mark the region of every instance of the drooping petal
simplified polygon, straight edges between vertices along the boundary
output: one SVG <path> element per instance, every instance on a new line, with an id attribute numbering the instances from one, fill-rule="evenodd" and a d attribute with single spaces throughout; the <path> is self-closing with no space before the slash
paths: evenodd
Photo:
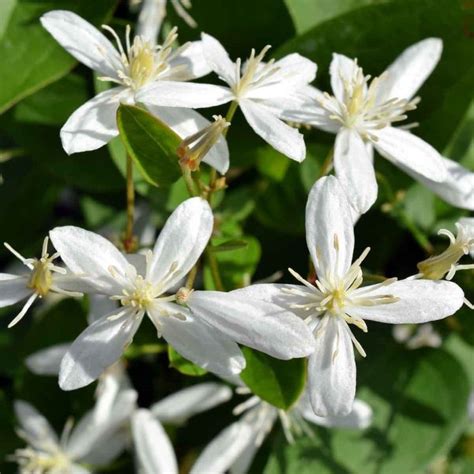
<path id="1" fill-rule="evenodd" d="M 356 369 L 352 342 L 348 326 L 340 317 L 327 315 L 328 319 L 325 330 L 317 335 L 315 343 L 315 350 L 309 359 L 308 369 L 309 391 L 311 404 L 316 415 L 325 417 L 330 416 L 342 416 L 347 415 L 351 412 L 355 395 L 356 383 Z"/>
<path id="2" fill-rule="evenodd" d="M 168 81 L 163 80 L 150 83 L 139 90 L 136 94 L 136 101 L 143 102 L 146 106 L 151 105 L 169 107 L 204 108 L 220 105 L 228 102 L 233 99 L 230 90 L 221 86 L 206 84 L 186 82 Z"/>
<path id="3" fill-rule="evenodd" d="M 180 424 L 195 415 L 208 410 L 216 406 L 226 402 L 232 398 L 232 391 L 228 386 L 218 383 L 209 382 L 202 383 L 183 389 L 168 396 L 151 406 L 149 411 L 163 423 L 167 423 Z"/>
<path id="4" fill-rule="evenodd" d="M 341 102 L 345 102 L 345 88 L 344 84 L 351 81 L 355 74 L 358 67 L 357 62 L 341 54 L 334 53 L 330 66 L 331 86 L 335 97 Z"/>
<path id="5" fill-rule="evenodd" d="M 63 147 L 67 154 L 76 153 L 98 149 L 107 143 L 119 133 L 116 124 L 116 113 L 121 101 L 126 102 L 130 102 L 129 93 L 126 89 L 120 87 L 115 87 L 97 95 L 81 106 L 70 116 L 65 124 L 62 128 L 60 134 Z"/>
<path id="6" fill-rule="evenodd" d="M 139 471 L 145 474 L 178 474 L 178 468 L 175 454 L 170 441 L 165 431 L 161 425 L 153 416 L 150 410 L 140 409 L 132 416 L 132 430 L 134 441 L 135 450 L 140 468 Z"/>
<path id="7" fill-rule="evenodd" d="M 438 63 L 442 53 L 443 45 L 442 40 L 437 38 L 428 38 L 414 44 L 408 48 L 400 55 L 396 59 L 386 70 L 387 78 L 381 82 L 378 97 L 380 101 L 385 101 L 392 98 L 405 99 L 411 99 L 430 75 Z"/>
<path id="8" fill-rule="evenodd" d="M 204 55 L 211 69 L 223 80 L 230 85 L 235 84 L 236 74 L 236 65 L 230 59 L 228 54 L 220 42 L 212 36 L 202 32 L 201 38 L 202 36 L 203 49 Z"/>
<path id="9" fill-rule="evenodd" d="M 62 360 L 59 377 L 59 385 L 64 390 L 72 390 L 86 386 L 98 378 L 101 373 L 119 359 L 126 347 L 131 341 L 141 322 L 141 318 L 136 317 L 130 310 L 119 318 L 109 319 L 109 316 L 113 316 L 116 312 L 105 316 L 87 327 L 76 339 Z"/>
<path id="10" fill-rule="evenodd" d="M 50 231 L 50 236 L 52 243 L 71 272 L 82 276 L 100 292 L 109 295 L 121 294 L 122 287 L 119 280 L 115 278 L 115 273 L 124 274 L 129 264 L 123 255 L 110 241 L 99 235 L 75 226 L 57 227 Z"/>
<path id="11" fill-rule="evenodd" d="M 300 357 L 304 357 L 312 353 L 314 342 L 312 334 L 305 323 L 290 312 L 274 304 L 259 300 L 251 300 L 241 296 L 237 293 L 227 293 L 215 291 L 194 291 L 190 296 L 187 303 L 193 314 L 233 340 L 247 346 L 283 360 Z"/>
<path id="12" fill-rule="evenodd" d="M 436 150 L 423 140 L 407 131 L 393 127 L 386 127 L 373 133 L 378 139 L 373 144 L 379 153 L 397 166 L 400 165 L 405 169 L 407 168 L 435 182 L 443 182 L 447 177 L 446 167 L 441 156 Z"/>
<path id="13" fill-rule="evenodd" d="M 303 136 L 297 129 L 289 126 L 272 113 L 272 111 L 264 105 L 250 100 L 245 99 L 240 101 L 240 107 L 247 121 L 254 131 L 264 140 L 277 150 L 292 159 L 299 162 L 303 161 L 306 156 L 306 149 Z"/>
<path id="14" fill-rule="evenodd" d="M 353 220 L 350 205 L 344 192 L 336 177 L 329 176 L 319 179 L 313 186 L 309 195 L 306 207 L 306 241 L 318 276 L 326 278 L 331 275 L 342 277 L 351 265 L 354 246 Z"/>
<path id="15" fill-rule="evenodd" d="M 166 77 L 172 80 L 189 80 L 199 78 L 206 75 L 211 72 L 211 68 L 204 55 L 203 48 L 203 41 L 194 41 L 188 43 L 183 51 L 179 54 L 173 57 L 169 62 L 171 73 L 168 77 L 166 74 L 162 77 Z M 186 69 L 184 73 L 182 71 L 177 77 L 173 72 L 174 67 L 185 65 Z"/>
<path id="16" fill-rule="evenodd" d="M 211 122 L 206 119 L 200 114 L 192 109 L 173 107 L 160 107 L 148 105 L 148 109 L 156 116 L 167 124 L 183 139 L 192 135 L 210 125 Z M 229 166 L 229 151 L 226 139 L 221 136 L 215 145 L 209 151 L 202 161 L 213 167 L 222 174 L 227 173 Z"/>
<path id="17" fill-rule="evenodd" d="M 464 295 L 462 290 L 456 283 L 445 281 L 421 280 L 401 280 L 385 286 L 378 286 L 372 291 L 367 287 L 357 290 L 353 294 L 354 307 L 347 307 L 347 313 L 366 319 L 390 324 L 421 323 L 438 320 L 454 314 L 463 304 Z M 376 298 L 385 295 L 396 297 L 398 301 L 386 304 L 357 305 L 358 301 Z"/>
<path id="18" fill-rule="evenodd" d="M 16 303 L 27 297 L 32 293 L 32 289 L 27 287 L 28 277 L 24 276 L 16 276 L 18 275 L 0 273 L 0 307 L 8 306 Z"/>
<path id="19" fill-rule="evenodd" d="M 112 44 L 99 30 L 78 15 L 70 11 L 58 10 L 54 10 L 43 15 L 40 20 L 43 26 L 55 39 L 60 44 L 73 56 L 79 61 L 95 71 L 105 76 L 113 78 L 118 78 L 117 71 L 123 69 L 118 51 L 115 48 Z"/>
<path id="20" fill-rule="evenodd" d="M 367 148 L 358 132 L 352 129 L 342 128 L 337 134 L 335 143 L 334 154 L 334 165 L 337 177 L 346 194 L 347 198 L 358 213 L 363 214 L 370 208 L 377 198 L 377 185 L 374 168 L 367 151 Z"/>
<path id="21" fill-rule="evenodd" d="M 240 373 L 245 366 L 245 359 L 237 344 L 203 321 L 194 318 L 186 308 L 170 303 L 166 304 L 160 304 L 161 308 L 165 308 L 169 315 L 163 317 L 160 312 L 160 308 L 149 311 L 149 315 L 160 333 L 173 347 L 178 352 L 184 357 L 201 367 L 223 377 L 230 376 Z M 172 313 L 184 312 L 186 320 L 175 318 Z"/>
<path id="22" fill-rule="evenodd" d="M 58 375 L 61 362 L 62 359 L 70 347 L 71 343 L 64 343 L 51 346 L 45 349 L 40 350 L 32 354 L 25 359 L 25 363 L 29 370 L 38 375 Z"/>
<path id="23" fill-rule="evenodd" d="M 188 199 L 178 206 L 168 219 L 157 240 L 153 251 L 153 255 L 148 265 L 147 272 L 147 279 L 162 286 L 164 292 L 184 277 L 192 268 L 203 252 L 210 238 L 213 228 L 213 214 L 208 202 L 199 197 Z"/>

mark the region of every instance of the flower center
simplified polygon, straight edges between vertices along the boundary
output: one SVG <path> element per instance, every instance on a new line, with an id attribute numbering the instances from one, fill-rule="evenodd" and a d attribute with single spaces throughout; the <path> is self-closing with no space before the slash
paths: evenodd
<path id="1" fill-rule="evenodd" d="M 51 287 L 53 280 L 51 269 L 52 262 L 52 258 L 44 257 L 38 260 L 36 258 L 33 264 L 33 269 L 27 284 L 27 286 L 35 291 L 40 297 L 44 297 L 49 291 Z"/>
<path id="2" fill-rule="evenodd" d="M 15 460 L 21 467 L 21 472 L 25 474 L 47 474 L 53 472 L 70 472 L 71 468 L 71 460 L 62 452 L 58 450 L 50 453 L 36 451 L 30 448 L 17 450 L 13 456 Z"/>
<path id="3" fill-rule="evenodd" d="M 121 306 L 128 306 L 136 309 L 145 311 L 156 297 L 154 288 L 152 284 L 144 279 L 141 275 L 137 275 L 134 284 L 133 290 L 123 289 L 123 295 L 120 300 Z"/>

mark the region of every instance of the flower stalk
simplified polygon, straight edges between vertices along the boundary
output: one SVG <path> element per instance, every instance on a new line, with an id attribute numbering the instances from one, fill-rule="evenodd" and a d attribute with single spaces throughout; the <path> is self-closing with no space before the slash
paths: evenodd
<path id="1" fill-rule="evenodd" d="M 136 247 L 136 240 L 133 233 L 135 209 L 135 192 L 133 178 L 133 162 L 131 156 L 127 153 L 126 164 L 126 211 L 127 219 L 123 244 L 124 248 L 127 253 L 130 253 L 134 251 Z"/>

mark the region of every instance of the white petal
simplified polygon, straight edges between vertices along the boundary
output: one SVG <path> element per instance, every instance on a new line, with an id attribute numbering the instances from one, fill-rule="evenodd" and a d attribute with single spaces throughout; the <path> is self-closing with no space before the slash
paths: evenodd
<path id="1" fill-rule="evenodd" d="M 433 181 L 441 182 L 445 180 L 447 176 L 446 168 L 441 156 L 436 150 L 423 140 L 407 131 L 393 127 L 386 127 L 375 132 L 377 140 L 374 144 L 377 151 L 383 156 L 395 164 L 411 170 Z"/>
<path id="2" fill-rule="evenodd" d="M 306 155 L 306 149 L 303 136 L 298 130 L 288 125 L 281 120 L 268 108 L 263 105 L 253 101 L 244 99 L 240 101 L 240 107 L 247 121 L 254 131 L 264 140 L 277 150 L 292 159 L 299 162 L 303 161 Z"/>
<path id="3" fill-rule="evenodd" d="M 156 116 L 164 122 L 183 139 L 208 126 L 211 122 L 206 119 L 199 113 L 191 109 L 175 107 L 160 107 L 148 105 L 148 109 Z M 203 161 L 213 167 L 222 174 L 227 173 L 229 166 L 229 151 L 226 139 L 221 135 L 217 142 L 206 155 Z"/>
<path id="4" fill-rule="evenodd" d="M 356 303 L 358 297 L 365 299 L 383 295 L 390 295 L 400 299 L 396 303 L 348 307 L 347 312 L 351 315 L 359 316 L 366 319 L 391 324 L 416 323 L 423 323 L 438 320 L 454 314 L 462 305 L 464 296 L 462 289 L 456 283 L 445 281 L 421 280 L 402 280 L 382 287 L 378 286 L 375 290 L 371 291 L 369 286 L 357 291 L 353 294 L 353 298 Z"/>
<path id="5" fill-rule="evenodd" d="M 210 67 L 219 77 L 230 85 L 235 84 L 236 70 L 236 65 L 230 59 L 228 54 L 220 42 L 213 37 L 203 32 L 201 36 L 202 37 L 203 49 L 204 55 Z"/>
<path id="6" fill-rule="evenodd" d="M 305 85 L 313 81 L 316 77 L 317 67 L 316 63 L 297 53 L 292 53 L 275 62 L 274 65 L 278 69 L 272 79 L 284 81 L 289 85 L 296 86 Z"/>
<path id="7" fill-rule="evenodd" d="M 33 447 L 39 447 L 42 445 L 50 445 L 54 446 L 58 444 L 58 439 L 56 434 L 51 426 L 44 416 L 39 413 L 33 406 L 26 402 L 21 400 L 16 400 L 14 403 L 15 414 L 22 430 L 28 439 L 28 442 L 32 444 Z"/>
<path id="8" fill-rule="evenodd" d="M 29 370 L 38 375 L 58 375 L 61 362 L 62 359 L 70 347 L 71 343 L 65 343 L 59 344 L 38 351 L 29 356 L 25 359 L 25 363 L 29 369 Z"/>
<path id="9" fill-rule="evenodd" d="M 116 124 L 116 113 L 121 101 L 128 101 L 128 91 L 121 87 L 115 87 L 97 95 L 81 106 L 70 116 L 60 132 L 61 139 L 64 150 L 69 154 L 93 150 L 100 148 L 108 142 L 119 133 Z"/>
<path id="10" fill-rule="evenodd" d="M 334 151 L 334 165 L 337 177 L 346 194 L 347 198 L 358 213 L 362 214 L 366 212 L 376 200 L 377 196 L 377 184 L 373 165 L 367 152 L 367 148 L 359 134 L 355 130 L 343 128 L 337 133 Z"/>
<path id="11" fill-rule="evenodd" d="M 136 95 L 136 101 L 142 102 L 146 105 L 152 105 L 170 107 L 205 108 L 220 105 L 228 102 L 232 99 L 232 95 L 228 89 L 221 86 L 207 84 L 161 80 L 150 84 L 140 89 Z"/>
<path id="12" fill-rule="evenodd" d="M 474 173 L 456 162 L 442 156 L 442 159 L 447 171 L 447 177 L 445 181 L 441 182 L 434 181 L 419 174 L 407 167 L 399 165 L 402 169 L 414 179 L 420 182 L 448 203 L 456 207 L 470 210 L 474 210 Z"/>
<path id="13" fill-rule="evenodd" d="M 197 320 L 187 312 L 185 322 L 172 316 L 161 316 L 160 312 L 151 310 L 150 317 L 164 337 L 173 347 L 181 355 L 199 366 L 220 376 L 230 376 L 241 372 L 245 366 L 245 359 L 237 344 L 214 329 L 203 321 Z M 186 308 L 180 307 L 174 304 L 160 305 L 169 309 L 170 314 L 187 311 Z"/>
<path id="14" fill-rule="evenodd" d="M 40 20 L 44 28 L 73 56 L 79 61 L 94 70 L 108 77 L 117 78 L 117 71 L 123 69 L 121 63 L 119 54 L 112 44 L 100 31 L 88 22 L 73 12 L 60 10 L 55 10 L 47 13 L 42 16 Z"/>
<path id="15" fill-rule="evenodd" d="M 86 386 L 95 380 L 110 366 L 119 359 L 127 345 L 132 341 L 134 335 L 138 328 L 142 318 L 136 318 L 131 311 L 121 317 L 113 320 L 108 319 L 108 314 L 85 329 L 76 339 L 62 360 L 59 377 L 59 385 L 64 390 L 72 390 Z"/>
<path id="16" fill-rule="evenodd" d="M 188 199 L 178 206 L 168 219 L 157 240 L 153 252 L 153 256 L 147 268 L 147 279 L 157 284 L 161 284 L 164 292 L 171 287 L 185 276 L 199 259 L 209 240 L 213 229 L 213 214 L 208 202 L 199 197 Z"/>
<path id="17" fill-rule="evenodd" d="M 354 76 L 358 67 L 357 62 L 343 55 L 334 53 L 330 66 L 331 86 L 335 97 L 341 102 L 345 102 L 344 83 L 350 81 Z"/>
<path id="18" fill-rule="evenodd" d="M 428 38 L 414 44 L 405 50 L 386 70 L 387 78 L 380 83 L 379 99 L 384 101 L 392 98 L 405 99 L 411 99 L 430 75 L 438 63 L 442 53 L 443 45 L 442 40 L 435 38 Z"/>
<path id="19" fill-rule="evenodd" d="M 254 431 L 251 426 L 242 421 L 232 424 L 219 433 L 206 447 L 196 461 L 189 474 L 224 474 L 232 465 L 246 448 L 250 439 L 253 435 Z"/>
<path id="20" fill-rule="evenodd" d="M 204 55 L 203 48 L 203 41 L 195 41 L 193 42 L 189 42 L 184 50 L 178 55 L 172 58 L 169 63 L 171 69 L 180 65 L 186 65 L 187 67 L 185 77 L 180 73 L 181 80 L 187 80 L 199 78 L 211 72 L 211 68 Z"/>
<path id="21" fill-rule="evenodd" d="M 101 236 L 92 232 L 73 226 L 64 226 L 62 227 L 57 227 L 50 231 L 50 236 L 52 243 L 71 272 L 85 277 L 90 284 L 97 288 L 97 290 L 109 295 L 114 295 L 121 294 L 122 287 L 117 279 L 113 277 L 114 271 L 124 275 L 129 264 L 126 259 L 118 249 L 108 240 Z"/>
<path id="22" fill-rule="evenodd" d="M 139 464 L 145 474 L 178 474 L 178 468 L 175 454 L 170 441 L 165 431 L 159 422 L 155 419 L 150 411 L 143 409 L 139 409 L 134 415 L 132 419 L 132 430 L 135 448 Z"/>
<path id="23" fill-rule="evenodd" d="M 8 306 L 16 303 L 27 297 L 32 293 L 32 289 L 27 287 L 27 277 L 8 274 L 0 273 L 0 307 Z"/>
<path id="24" fill-rule="evenodd" d="M 232 398 L 232 391 L 228 386 L 218 383 L 209 382 L 202 383 L 183 389 L 168 396 L 151 406 L 150 410 L 161 422 L 179 424 L 193 416 L 226 402 Z"/>
<path id="25" fill-rule="evenodd" d="M 305 323 L 290 312 L 271 303 L 259 300 L 251 300 L 232 292 L 228 293 L 213 291 L 193 291 L 188 300 L 188 306 L 198 319 L 203 320 L 226 336 L 237 342 L 280 359 L 288 359 L 307 356 L 313 352 L 313 336 Z"/>
<path id="26" fill-rule="evenodd" d="M 329 320 L 324 331 L 316 337 L 315 346 L 315 352 L 309 357 L 308 371 L 310 399 L 315 414 L 322 416 L 346 415 L 351 412 L 355 395 L 356 381 L 356 369 L 352 341 L 350 335 L 350 330 L 347 325 L 340 317 L 328 315 Z"/>
<path id="27" fill-rule="evenodd" d="M 318 276 L 327 277 L 331 274 L 342 277 L 351 265 L 354 246 L 354 235 L 350 205 L 344 192 L 337 179 L 333 175 L 319 179 L 313 186 L 309 195 L 306 207 L 306 241 Z"/>

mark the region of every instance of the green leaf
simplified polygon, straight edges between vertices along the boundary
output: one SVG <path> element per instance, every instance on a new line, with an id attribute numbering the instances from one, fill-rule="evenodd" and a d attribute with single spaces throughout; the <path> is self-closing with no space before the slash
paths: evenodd
<path id="1" fill-rule="evenodd" d="M 11 16 L 15 7 L 17 3 L 17 0 L 3 0 L 0 6 L 0 40 L 4 34 Z"/>
<path id="2" fill-rule="evenodd" d="M 287 361 L 278 360 L 260 352 L 245 347 L 242 349 L 246 360 L 246 367 L 239 376 L 253 393 L 264 400 L 278 408 L 285 410 L 289 409 L 299 398 L 304 388 L 306 381 L 306 359 L 294 359 Z"/>
<path id="3" fill-rule="evenodd" d="M 0 114 L 22 99 L 64 76 L 76 63 L 75 59 L 64 50 L 41 25 L 39 19 L 41 15 L 50 10 L 58 9 L 74 11 L 86 19 L 96 24 L 102 24 L 116 4 L 116 0 L 103 0 L 99 2 L 79 2 L 75 0 L 63 0 L 33 1 L 19 0 L 15 6 L 0 42 L 0 56 L 2 60 L 2 66 L 0 70 Z"/>
<path id="4" fill-rule="evenodd" d="M 119 108 L 117 115 L 118 128 L 125 147 L 146 180 L 156 186 L 170 185 L 178 179 L 181 175 L 177 154 L 177 150 L 181 141 L 180 137 L 176 134 L 164 123 L 148 112 L 138 107 L 122 104 Z"/>
<path id="5" fill-rule="evenodd" d="M 209 247 L 209 250 L 214 253 L 225 252 L 237 250 L 245 248 L 248 246 L 248 242 L 243 240 L 239 240 L 235 239 L 236 240 L 227 240 L 223 242 L 218 244 L 214 244 Z"/>
<path id="6" fill-rule="evenodd" d="M 174 368 L 184 375 L 193 376 L 201 376 L 207 373 L 207 371 L 184 358 L 170 345 L 168 345 L 168 354 L 170 366 Z"/>

